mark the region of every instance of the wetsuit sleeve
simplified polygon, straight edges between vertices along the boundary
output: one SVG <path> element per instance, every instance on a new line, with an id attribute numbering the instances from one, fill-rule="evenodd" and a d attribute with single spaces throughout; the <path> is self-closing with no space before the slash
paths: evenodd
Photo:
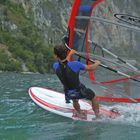
<path id="1" fill-rule="evenodd" d="M 76 62 L 77 64 L 77 68 L 78 66 L 79 70 L 85 70 L 85 64 L 82 63 L 78 61 Z"/>
<path id="2" fill-rule="evenodd" d="M 73 61 L 69 63 L 69 65 L 74 72 L 79 72 L 81 70 L 85 70 L 85 64 L 82 63 L 78 61 Z"/>

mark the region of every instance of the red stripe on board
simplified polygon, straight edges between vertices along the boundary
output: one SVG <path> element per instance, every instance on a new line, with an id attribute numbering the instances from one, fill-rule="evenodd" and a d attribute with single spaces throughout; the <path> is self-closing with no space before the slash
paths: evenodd
<path id="1" fill-rule="evenodd" d="M 35 93 L 32 92 L 32 88 L 30 88 L 29 91 L 31 97 L 39 103 L 45 106 L 46 107 L 59 111 L 60 110 L 72 111 L 72 113 L 73 113 L 75 109 L 73 108 L 74 109 L 60 107 L 56 105 L 51 104 L 42 100 L 33 94 Z M 111 111 L 109 110 L 104 109 L 101 105 L 100 107 L 100 110 L 102 114 L 109 116 L 115 116 L 113 117 L 117 116 L 115 117 L 119 116 L 117 115 Z M 88 109 L 90 110 L 82 110 L 84 111 L 88 114 L 92 115 L 96 115 L 95 114 L 92 109 Z M 90 104 L 88 102 L 83 100 L 83 102 Z M 48 90 L 48 89 L 40 87 L 38 88 L 40 88 Z M 52 91 L 54 90 L 49 90 Z"/>
<path id="2" fill-rule="evenodd" d="M 30 94 L 32 97 L 33 98 L 38 102 L 43 105 L 52 109 L 59 110 L 60 109 L 65 110 L 74 111 L 74 109 L 66 108 L 60 107 L 49 103 L 42 100 L 33 94 L 32 90 L 30 88 Z"/>
<path id="3" fill-rule="evenodd" d="M 60 108 L 62 110 L 66 110 L 73 111 L 76 109 L 72 108 L 74 109 L 60 107 L 49 103 L 42 100 L 33 94 L 32 90 L 31 89 L 29 90 L 31 97 L 32 95 L 32 99 L 33 98 L 38 102 L 43 105 L 52 109 L 58 110 L 59 112 Z M 84 110 L 89 114 L 94 114 L 93 110 L 91 109 L 87 110 Z M 108 112 L 109 111 L 106 111 L 106 115 Z M 43 88 L 41 89 L 45 89 L 47 88 Z M 49 90 L 52 91 L 54 90 Z M 87 102 L 86 101 L 86 103 L 87 103 Z M 89 103 L 88 102 L 88 104 L 89 104 Z"/>

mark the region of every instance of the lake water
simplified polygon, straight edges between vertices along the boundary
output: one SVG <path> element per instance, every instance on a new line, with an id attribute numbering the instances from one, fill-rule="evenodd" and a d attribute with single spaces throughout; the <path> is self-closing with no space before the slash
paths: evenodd
<path id="1" fill-rule="evenodd" d="M 75 121 L 49 112 L 41 108 L 35 104 L 29 97 L 28 92 L 29 87 L 34 86 L 40 86 L 54 89 L 62 92 L 62 87 L 59 81 L 55 75 L 29 74 L 7 73 L 0 73 L 0 140 L 140 140 L 140 104 L 118 104 L 112 105 L 120 109 L 121 112 L 125 112 L 122 117 L 116 120 L 105 120 L 97 122 L 89 122 Z"/>

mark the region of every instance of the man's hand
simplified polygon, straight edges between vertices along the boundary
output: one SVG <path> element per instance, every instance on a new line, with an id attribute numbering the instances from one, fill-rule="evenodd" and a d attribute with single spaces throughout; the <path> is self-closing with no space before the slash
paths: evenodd
<path id="1" fill-rule="evenodd" d="M 102 63 L 98 60 L 93 61 L 96 63 L 94 64 L 100 65 Z"/>
<path id="2" fill-rule="evenodd" d="M 102 63 L 98 60 L 96 60 L 95 59 L 94 64 L 88 65 L 85 66 L 85 68 L 87 71 L 94 70 L 98 67 L 97 66 L 101 64 Z"/>
<path id="3" fill-rule="evenodd" d="M 73 49 L 72 48 L 68 55 L 66 59 L 69 61 L 72 55 L 77 54 L 77 51 Z"/>
<path id="4" fill-rule="evenodd" d="M 77 54 L 77 51 L 73 49 L 72 48 L 69 54 L 71 55 L 76 54 Z"/>

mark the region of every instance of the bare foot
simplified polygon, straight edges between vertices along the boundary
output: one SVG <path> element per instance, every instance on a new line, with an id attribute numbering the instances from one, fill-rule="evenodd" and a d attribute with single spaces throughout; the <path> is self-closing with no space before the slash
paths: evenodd
<path id="1" fill-rule="evenodd" d="M 97 114 L 97 116 L 96 114 L 94 118 L 92 118 L 93 122 L 95 120 L 101 119 L 103 116 L 101 114 Z"/>
<path id="2" fill-rule="evenodd" d="M 99 114 L 95 114 L 96 118 L 97 119 L 101 119 L 103 116 L 102 115 L 98 113 Z"/>
<path id="3" fill-rule="evenodd" d="M 81 110 L 82 111 L 78 111 L 74 112 L 74 117 L 77 117 L 82 119 L 86 119 L 87 115 L 85 111 Z"/>

